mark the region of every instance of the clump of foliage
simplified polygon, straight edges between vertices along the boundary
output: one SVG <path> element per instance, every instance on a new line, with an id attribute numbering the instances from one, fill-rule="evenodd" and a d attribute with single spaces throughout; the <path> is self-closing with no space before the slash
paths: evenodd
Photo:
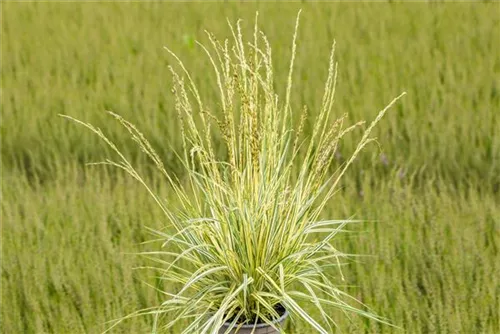
<path id="1" fill-rule="evenodd" d="M 334 58 L 335 42 L 332 47 L 322 103 L 308 136 L 302 136 L 308 113 L 305 107 L 296 128 L 291 116 L 296 110 L 290 102 L 293 91 L 292 81 L 299 19 L 298 15 L 292 42 L 292 53 L 284 99 L 279 97 L 275 89 L 271 47 L 265 35 L 259 29 L 256 21 L 252 40 L 245 44 L 239 20 L 235 27 L 229 25 L 234 39 L 221 42 L 208 32 L 211 49 L 199 43 L 213 66 L 220 95 L 220 112 L 214 114 L 206 107 L 191 76 L 180 59 L 168 49 L 177 62 L 179 70 L 170 67 L 174 82 L 175 108 L 179 117 L 183 149 L 178 156 L 187 173 L 185 180 L 180 180 L 165 169 L 161 159 L 145 137 L 135 126 L 115 113 L 109 111 L 126 129 L 163 175 L 178 199 L 176 208 L 164 202 L 115 145 L 99 128 L 67 116 L 96 133 L 113 149 L 120 159 L 116 161 L 107 160 L 101 163 L 123 169 L 143 185 L 164 213 L 169 228 L 164 231 L 154 231 L 162 245 L 162 250 L 140 253 L 156 263 L 153 268 L 169 286 L 181 286 L 179 291 L 161 291 L 168 299 L 160 305 L 142 310 L 130 316 L 151 314 L 155 317 L 154 332 L 167 330 L 183 319 L 191 319 L 183 333 L 217 333 L 223 323 L 231 322 L 234 327 L 259 321 L 270 324 L 281 315 L 275 310 L 281 304 L 294 318 L 304 320 L 321 333 L 331 333 L 336 321 L 325 311 L 325 307 L 334 307 L 381 321 L 385 320 L 365 310 L 361 303 L 338 288 L 331 278 L 325 274 L 325 268 L 336 266 L 341 277 L 341 261 L 349 256 L 333 246 L 334 239 L 352 219 L 320 220 L 320 214 L 337 190 L 340 180 L 361 150 L 375 139 L 370 137 L 372 129 L 401 95 L 384 108 L 367 128 L 352 155 L 334 172 L 330 172 L 336 150 L 343 136 L 363 123 L 345 126 L 346 115 L 335 120 L 332 112 L 337 76 L 337 64 Z M 303 301 L 314 303 L 321 321 L 300 307 Z M 225 146 L 223 155 L 214 150 L 214 135 L 220 136 Z M 174 314 L 172 321 L 162 322 L 164 314 Z"/>

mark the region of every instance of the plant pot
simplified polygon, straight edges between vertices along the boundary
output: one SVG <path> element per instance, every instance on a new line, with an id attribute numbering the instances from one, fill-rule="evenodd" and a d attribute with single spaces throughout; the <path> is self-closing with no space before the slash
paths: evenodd
<path id="1" fill-rule="evenodd" d="M 248 324 L 241 326 L 237 332 L 236 330 L 237 326 L 228 333 L 233 334 L 279 334 L 279 332 L 267 323 L 257 323 L 256 325 L 252 324 Z M 284 312 L 279 318 L 272 322 L 283 328 L 284 323 L 286 320 L 289 314 L 285 309 Z M 225 334 L 231 324 L 230 322 L 226 322 L 219 330 L 219 334 Z"/>

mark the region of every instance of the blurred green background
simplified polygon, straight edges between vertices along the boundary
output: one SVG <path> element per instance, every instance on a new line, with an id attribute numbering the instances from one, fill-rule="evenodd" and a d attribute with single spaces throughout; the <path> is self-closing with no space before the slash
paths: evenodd
<path id="1" fill-rule="evenodd" d="M 86 162 L 100 161 L 112 154 L 96 136 L 57 115 L 67 114 L 102 127 L 169 200 L 173 200 L 162 178 L 150 172 L 146 159 L 116 122 L 103 111 L 111 110 L 124 116 L 145 133 L 170 170 L 182 174 L 173 152 L 181 147 L 168 67 L 172 60 L 162 46 L 172 48 L 186 64 L 208 105 L 217 106 L 216 86 L 210 63 L 195 41 L 207 42 L 205 28 L 221 39 L 231 36 L 226 20 L 243 19 L 244 32 L 252 30 L 255 12 L 259 10 L 259 25 L 271 41 L 278 92 L 284 91 L 296 14 L 302 7 L 292 101 L 297 113 L 307 104 L 313 118 L 320 105 L 331 43 L 336 39 L 339 71 L 335 109 L 339 116 L 347 112 L 351 121 L 372 120 L 389 101 L 403 91 L 408 93 L 386 116 L 374 132 L 381 146 L 372 145 L 361 155 L 344 180 L 343 189 L 332 201 L 325 216 L 336 218 L 355 216 L 380 221 L 365 224 L 336 242 L 343 251 L 370 255 L 345 268 L 349 292 L 405 330 L 382 325 L 358 317 L 335 316 L 343 333 L 500 333 L 500 313 L 500 11 L 500 3 L 286 3 L 25 3 L 2 3 L 1 67 L 2 251 L 2 294 L 1 325 L 3 333 L 99 333 L 107 327 L 105 322 L 162 302 L 162 298 L 140 281 L 149 279 L 133 269 L 141 263 L 132 253 L 141 249 L 139 243 L 150 238 L 144 227 L 162 227 L 162 215 L 140 186 L 118 170 L 84 166 Z M 111 333 L 147 333 L 153 320 L 145 317 L 126 321 Z M 338 156 L 340 160 L 351 152 L 360 136 L 359 130 L 345 139 Z M 312 329 L 297 320 L 289 322 L 288 333 L 313 333 Z"/>

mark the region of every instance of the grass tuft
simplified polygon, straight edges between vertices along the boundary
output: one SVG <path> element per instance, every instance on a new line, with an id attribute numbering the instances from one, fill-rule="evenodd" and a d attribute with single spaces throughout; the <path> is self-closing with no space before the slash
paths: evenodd
<path id="1" fill-rule="evenodd" d="M 306 115 L 304 111 L 298 131 L 293 128 L 291 97 L 293 86 L 293 73 L 300 14 L 299 10 L 292 41 L 292 49 L 284 102 L 280 100 L 273 83 L 272 51 L 263 32 L 258 30 L 256 15 L 253 43 L 244 41 L 240 20 L 235 26 L 229 25 L 234 38 L 220 43 L 209 33 L 212 50 L 199 43 L 213 67 L 219 92 L 220 118 L 208 110 L 192 77 L 179 57 L 169 49 L 165 48 L 177 62 L 180 72 L 171 67 L 174 84 L 175 106 L 181 125 L 183 152 L 178 156 L 187 172 L 188 190 L 166 171 L 159 157 L 143 134 L 132 124 L 113 112 L 108 112 L 120 122 L 165 178 L 176 194 L 180 210 L 170 208 L 139 174 L 111 140 L 98 128 L 68 116 L 63 116 L 89 129 L 104 140 L 121 159 L 116 162 L 109 160 L 100 163 L 123 169 L 144 186 L 165 215 L 169 226 L 174 232 L 155 231 L 164 250 L 140 253 L 157 264 L 149 267 L 163 280 L 182 287 L 179 292 L 161 291 L 169 298 L 159 306 L 143 309 L 117 322 L 140 315 L 155 315 L 153 332 L 166 331 L 182 319 L 192 319 L 182 333 L 190 333 L 195 329 L 216 334 L 223 323 L 230 321 L 236 326 L 263 321 L 275 327 L 272 320 L 278 318 L 277 307 L 282 304 L 294 318 L 303 320 L 321 333 L 330 333 L 336 324 L 323 308 L 330 306 L 383 322 L 387 321 L 366 310 L 364 305 L 338 288 L 324 272 L 326 267 L 336 266 L 343 280 L 340 263 L 350 256 L 334 247 L 335 238 L 351 220 L 319 220 L 328 202 L 337 191 L 340 180 L 363 148 L 376 139 L 369 136 L 372 130 L 391 106 L 406 93 L 399 95 L 383 109 L 365 131 L 351 156 L 332 174 L 327 173 L 334 160 L 337 146 L 345 135 L 363 123 L 344 127 L 345 117 L 335 120 L 332 114 L 338 68 L 334 58 L 335 42 L 332 47 L 322 103 L 309 136 L 301 137 Z M 214 134 L 216 130 L 222 138 L 227 150 L 227 160 L 214 150 Z M 299 305 L 304 301 L 312 302 L 323 323 Z M 175 319 L 164 322 L 162 315 L 176 313 Z M 300 165 L 298 175 L 294 175 L 294 169 Z M 180 261 L 187 263 L 187 267 L 180 266 Z"/>

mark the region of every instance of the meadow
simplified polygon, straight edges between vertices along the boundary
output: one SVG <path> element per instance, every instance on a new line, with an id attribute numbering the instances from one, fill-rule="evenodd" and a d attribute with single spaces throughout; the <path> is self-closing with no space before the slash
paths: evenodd
<path id="1" fill-rule="evenodd" d="M 101 333 L 109 323 L 138 309 L 162 303 L 163 297 L 143 283 L 154 279 L 135 269 L 142 260 L 133 254 L 145 248 L 141 243 L 152 238 L 145 227 L 162 229 L 162 213 L 141 186 L 120 170 L 86 165 L 113 155 L 98 137 L 57 115 L 63 113 L 94 124 L 108 134 L 168 201 L 172 201 L 171 190 L 119 124 L 103 111 L 112 110 L 133 123 L 146 135 L 168 169 L 183 175 L 174 153 L 181 145 L 171 89 L 172 79 L 167 66 L 173 62 L 163 47 L 168 46 L 182 58 L 206 101 L 213 101 L 212 110 L 217 111 L 215 79 L 209 61 L 194 41 L 206 41 L 205 28 L 221 39 L 231 36 L 226 21 L 242 19 L 245 32 L 250 32 L 257 9 L 261 28 L 272 43 L 277 90 L 285 90 L 295 15 L 302 8 L 302 21 L 299 30 L 294 89 L 290 100 L 298 111 L 306 104 L 312 117 L 320 105 L 331 43 L 336 39 L 339 74 L 334 108 L 340 116 L 347 111 L 349 121 L 372 120 L 387 103 L 404 90 L 408 94 L 389 111 L 374 131 L 380 145 L 372 144 L 360 155 L 342 182 L 342 189 L 331 201 L 324 217 L 368 219 L 334 241 L 340 250 L 363 255 L 344 268 L 346 290 L 399 327 L 391 327 L 360 317 L 334 313 L 341 333 L 500 333 L 500 39 L 499 3 L 360 3 L 209 3 L 2 3 L 1 16 L 1 159 L 2 163 L 1 242 L 1 333 Z M 110 333 L 150 333 L 152 318 L 142 317 L 124 321 Z M 347 136 L 336 154 L 339 164 L 353 150 L 362 133 L 357 130 Z M 314 333 L 313 329 L 298 321 L 288 322 L 288 333 Z"/>

